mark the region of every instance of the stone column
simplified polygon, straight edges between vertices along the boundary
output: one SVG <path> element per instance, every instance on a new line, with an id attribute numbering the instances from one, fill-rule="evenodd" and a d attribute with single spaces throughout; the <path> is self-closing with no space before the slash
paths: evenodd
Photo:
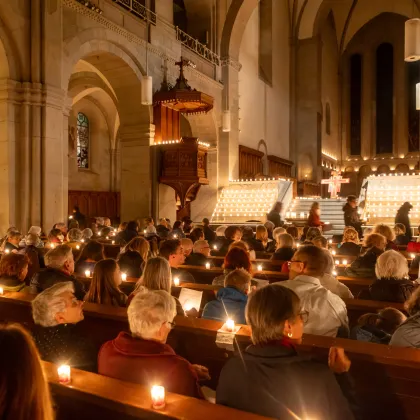
<path id="1" fill-rule="evenodd" d="M 151 207 L 152 195 L 151 186 L 152 182 L 151 177 L 151 153 L 150 149 L 154 139 L 155 126 L 151 124 L 143 125 L 121 127 L 119 133 L 121 148 L 121 221 L 127 221 L 147 217 L 151 214 Z"/>
<path id="2" fill-rule="evenodd" d="M 321 140 L 318 136 L 318 114 L 322 113 L 321 104 L 322 47 L 319 37 L 312 38 L 300 41 L 297 47 L 296 56 L 296 138 L 297 142 L 296 147 L 297 180 L 302 180 L 306 179 L 315 181 L 319 181 L 321 173 L 320 165 L 321 155 Z"/>
<path id="3" fill-rule="evenodd" d="M 16 139 L 18 122 L 18 110 L 15 104 L 18 98 L 18 88 L 21 86 L 19 82 L 7 79 L 0 80 L 0 198 L 1 202 L 0 221 L 0 234 L 4 235 L 7 229 L 12 225 L 17 225 L 17 216 L 16 199 L 17 185 L 16 174 L 19 169 L 16 152 Z"/>

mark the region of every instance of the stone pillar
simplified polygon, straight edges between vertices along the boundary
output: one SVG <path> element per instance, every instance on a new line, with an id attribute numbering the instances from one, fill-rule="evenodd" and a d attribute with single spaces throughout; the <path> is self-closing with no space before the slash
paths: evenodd
<path id="1" fill-rule="evenodd" d="M 17 225 L 17 218 L 16 197 L 17 185 L 16 174 L 19 168 L 18 165 L 16 151 L 16 128 L 19 122 L 17 106 L 15 104 L 18 97 L 17 90 L 20 86 L 20 82 L 4 79 L 0 81 L 0 198 L 1 202 L 0 221 L 0 234 L 4 235 L 7 229 L 12 225 Z"/>
<path id="2" fill-rule="evenodd" d="M 297 84 L 296 93 L 296 152 L 297 176 L 298 180 L 302 180 L 306 179 L 315 181 L 319 181 L 321 173 L 320 167 L 321 153 L 321 140 L 318 135 L 319 125 L 319 116 L 322 112 L 321 103 L 322 48 L 320 40 L 317 36 L 313 38 L 300 41 L 297 48 L 296 67 L 296 80 Z"/>
<path id="3" fill-rule="evenodd" d="M 121 142 L 121 166 L 122 170 L 121 177 L 121 221 L 127 221 L 147 217 L 151 214 L 151 203 L 152 199 L 151 186 L 151 154 L 150 149 L 154 139 L 155 126 L 151 124 L 147 124 L 149 125 L 121 127 L 119 135 Z"/>

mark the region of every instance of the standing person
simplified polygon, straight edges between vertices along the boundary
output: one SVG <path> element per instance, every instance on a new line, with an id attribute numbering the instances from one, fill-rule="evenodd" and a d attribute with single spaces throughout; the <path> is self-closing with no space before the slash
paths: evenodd
<path id="1" fill-rule="evenodd" d="M 0 394 L 0 418 L 9 420 L 13 419 L 26 420 L 53 420 L 54 417 L 50 392 L 48 383 L 44 374 L 39 354 L 33 341 L 29 334 L 21 327 L 17 325 L 0 326 L 0 388 L 2 391 Z"/>
<path id="2" fill-rule="evenodd" d="M 210 222 L 208 218 L 204 218 L 202 221 L 204 234 L 205 236 L 205 240 L 211 243 L 216 239 L 216 234 L 210 227 Z"/>
<path id="3" fill-rule="evenodd" d="M 79 207 L 74 205 L 72 219 L 70 219 L 70 221 L 73 219 L 77 221 L 79 225 L 79 229 L 83 230 L 84 229 L 87 227 L 86 224 L 86 216 L 81 213 Z"/>
<path id="4" fill-rule="evenodd" d="M 344 217 L 344 221 L 345 227 L 353 227 L 357 232 L 360 238 L 364 235 L 361 228 L 362 224 L 360 217 L 358 213 L 357 200 L 356 196 L 350 194 L 347 198 L 347 203 L 343 207 Z"/>
<path id="5" fill-rule="evenodd" d="M 399 223 L 404 225 L 406 229 L 406 230 L 405 234 L 409 241 L 411 241 L 412 237 L 411 227 L 410 223 L 409 214 L 410 210 L 414 207 L 408 202 L 405 202 L 399 209 L 396 216 L 395 220 L 395 224 Z"/>
<path id="6" fill-rule="evenodd" d="M 284 225 L 284 221 L 282 221 L 281 217 L 281 213 L 283 206 L 284 205 L 280 202 L 276 202 L 276 203 L 273 208 L 267 216 L 267 220 L 272 222 L 275 226 L 276 227 L 281 227 Z"/>
<path id="7" fill-rule="evenodd" d="M 321 215 L 320 207 L 318 202 L 314 202 L 311 207 L 310 210 L 307 223 L 309 227 L 314 227 L 321 228 L 326 224 L 320 220 L 320 213 Z"/>

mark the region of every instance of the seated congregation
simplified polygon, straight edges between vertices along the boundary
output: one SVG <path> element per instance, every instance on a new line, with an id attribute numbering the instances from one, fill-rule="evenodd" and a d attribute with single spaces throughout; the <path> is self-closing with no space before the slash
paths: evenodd
<path id="1" fill-rule="evenodd" d="M 148 386 L 157 383 L 169 392 L 199 399 L 212 399 L 217 404 L 273 418 L 361 419 L 366 418 L 355 394 L 350 361 L 342 347 L 331 346 L 327 362 L 300 355 L 299 349 L 307 335 L 347 339 L 397 347 L 420 348 L 420 290 L 416 281 L 410 280 L 411 268 L 418 270 L 418 258 L 412 258 L 411 267 L 404 254 L 397 249 L 402 228 L 379 225 L 361 240 L 356 229 L 346 226 L 341 243 L 332 245 L 323 235 L 320 228 L 277 227 L 271 222 L 256 227 L 256 232 L 249 226 L 219 226 L 214 232 L 206 219 L 196 227 L 189 218 L 172 224 L 166 219 L 160 219 L 158 227 L 150 217 L 140 223 L 131 221 L 113 229 L 109 218 L 98 218 L 91 227 L 80 231 L 77 220 L 71 219 L 69 225 L 58 222 L 46 236 L 39 227 L 32 227 L 26 236 L 13 227 L 9 230 L 1 243 L 0 289 L 3 296 L 30 296 L 33 325 L 25 325 L 30 334 L 20 326 L 5 326 L 0 328 L 0 342 L 20 347 L 19 351 L 8 350 L 0 360 L 2 382 L 6 389 L 13 389 L 13 364 L 5 361 L 21 357 L 27 361 L 33 371 L 16 370 L 17 374 L 36 377 L 37 387 L 33 396 L 4 405 L 0 395 L 0 414 L 2 418 L 18 418 L 23 405 L 42 401 L 37 419 L 53 419 L 51 396 L 40 369 L 40 360 L 61 365 L 65 360 L 71 367 L 127 382 Z M 251 344 L 226 360 L 217 378 L 212 378 L 210 369 L 184 357 L 173 335 L 178 317 L 222 322 L 232 320 L 250 334 Z M 85 321 L 83 303 L 114 309 L 127 315 L 128 326 L 100 344 L 83 327 Z M 367 311 L 353 320 L 349 312 L 353 301 L 362 306 L 365 299 Z M 201 304 L 185 302 L 183 291 L 202 292 Z M 378 304 L 379 311 L 368 311 L 373 300 Z"/>

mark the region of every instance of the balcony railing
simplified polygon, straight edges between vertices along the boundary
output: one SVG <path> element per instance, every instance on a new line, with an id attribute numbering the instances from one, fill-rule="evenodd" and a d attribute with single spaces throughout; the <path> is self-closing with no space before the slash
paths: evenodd
<path id="1" fill-rule="evenodd" d="M 203 44 L 186 33 L 179 28 L 173 25 L 150 10 L 145 7 L 139 0 L 112 0 L 117 4 L 124 8 L 139 18 L 145 21 L 149 21 L 151 24 L 156 25 L 157 20 L 170 27 L 176 31 L 176 38 L 181 44 L 201 57 L 215 65 L 220 66 L 220 57 Z"/>

